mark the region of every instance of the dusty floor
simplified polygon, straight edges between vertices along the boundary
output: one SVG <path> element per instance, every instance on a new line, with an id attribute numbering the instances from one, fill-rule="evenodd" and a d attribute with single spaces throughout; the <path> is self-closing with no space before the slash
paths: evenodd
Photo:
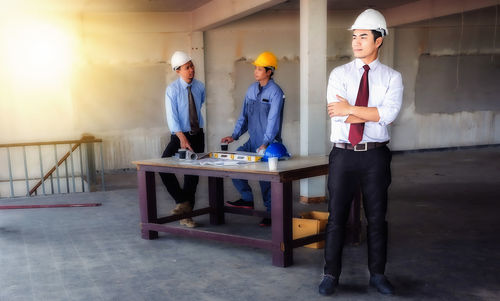
<path id="1" fill-rule="evenodd" d="M 294 251 L 295 264 L 287 268 L 272 267 L 270 252 L 211 241 L 203 241 L 161 234 L 159 240 L 149 241 L 140 238 L 136 182 L 134 174 L 107 175 L 108 191 L 30 198 L 0 199 L 1 205 L 100 202 L 101 207 L 15 210 L 0 210 L 0 300 L 281 300 L 328 300 L 317 293 L 323 262 L 322 250 L 299 248 Z M 500 147 L 468 150 L 398 154 L 393 157 L 393 183 L 391 187 L 388 217 L 390 228 L 387 274 L 395 286 L 397 294 L 390 300 L 500 300 L 500 218 Z M 358 246 L 347 246 L 344 252 L 344 268 L 338 291 L 332 296 L 338 300 L 378 300 L 384 297 L 367 287 L 366 246 L 364 242 Z M 270 237 L 270 230 L 257 227 L 258 218 L 227 215 L 227 224 L 219 227 L 221 231 L 249 234 L 256 237 Z M 173 206 L 162 186 L 158 185 L 160 211 L 166 212 Z M 296 202 L 293 207 L 296 212 L 317 209 L 326 210 L 326 204 L 303 205 Z M 201 180 L 197 204 L 207 203 L 206 180 Z M 236 196 L 230 182 L 224 184 L 229 198 Z M 207 217 L 195 219 L 209 229 Z"/>

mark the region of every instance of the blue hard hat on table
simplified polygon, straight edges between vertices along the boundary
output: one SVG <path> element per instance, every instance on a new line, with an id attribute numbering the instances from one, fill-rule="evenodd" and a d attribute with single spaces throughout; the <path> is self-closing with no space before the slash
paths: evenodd
<path id="1" fill-rule="evenodd" d="M 276 142 L 271 144 L 266 148 L 264 155 L 260 160 L 265 162 L 269 160 L 267 159 L 271 157 L 276 157 L 279 159 L 287 159 L 291 157 L 291 156 L 287 151 L 286 147 L 281 143 Z"/>

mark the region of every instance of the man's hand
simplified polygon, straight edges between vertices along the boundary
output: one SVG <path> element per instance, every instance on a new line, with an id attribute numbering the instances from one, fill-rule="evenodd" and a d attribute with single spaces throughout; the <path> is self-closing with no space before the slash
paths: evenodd
<path id="1" fill-rule="evenodd" d="M 330 117 L 339 116 L 346 116 L 351 114 L 352 109 L 353 105 L 352 107 L 347 100 L 342 97 L 338 95 L 336 95 L 336 96 L 339 101 L 340 102 L 334 102 L 328 103 L 328 113 Z"/>
<path id="2" fill-rule="evenodd" d="M 184 134 L 184 133 L 179 131 L 179 132 L 176 133 L 176 136 L 179 138 L 180 142 L 180 147 L 183 149 L 188 149 L 193 152 L 195 152 L 194 151 L 191 146 L 188 140 Z"/>
<path id="3" fill-rule="evenodd" d="M 231 136 L 226 136 L 228 137 L 224 137 L 221 139 L 221 143 L 232 143 L 234 140 L 235 139 Z"/>
<path id="4" fill-rule="evenodd" d="M 263 155 L 265 151 L 265 150 L 267 147 L 267 145 L 265 144 L 262 145 L 255 151 L 260 154 L 262 152 Z"/>

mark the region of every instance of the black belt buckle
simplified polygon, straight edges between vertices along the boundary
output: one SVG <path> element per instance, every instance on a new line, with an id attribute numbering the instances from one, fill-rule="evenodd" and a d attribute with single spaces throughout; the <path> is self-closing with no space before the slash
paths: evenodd
<path id="1" fill-rule="evenodd" d="M 193 136 L 197 134 L 198 134 L 199 130 L 195 131 L 189 131 L 189 133 L 192 137 Z"/>
<path id="2" fill-rule="evenodd" d="M 354 146 L 354 151 L 367 151 L 368 149 L 368 143 L 359 143 Z M 362 146 L 364 146 L 364 148 L 359 148 L 357 147 L 361 145 Z"/>

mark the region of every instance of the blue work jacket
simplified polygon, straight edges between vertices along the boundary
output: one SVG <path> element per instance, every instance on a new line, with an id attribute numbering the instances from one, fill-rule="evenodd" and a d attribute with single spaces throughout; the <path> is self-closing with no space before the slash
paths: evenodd
<path id="1" fill-rule="evenodd" d="M 264 87 L 260 87 L 259 82 L 255 82 L 250 85 L 245 96 L 243 107 L 234 129 L 232 137 L 236 140 L 247 131 L 249 132 L 249 141 L 252 151 L 254 151 L 263 144 L 269 144 L 275 141 L 281 142 L 281 136 L 284 101 L 284 94 L 280 87 L 271 78 Z"/>

